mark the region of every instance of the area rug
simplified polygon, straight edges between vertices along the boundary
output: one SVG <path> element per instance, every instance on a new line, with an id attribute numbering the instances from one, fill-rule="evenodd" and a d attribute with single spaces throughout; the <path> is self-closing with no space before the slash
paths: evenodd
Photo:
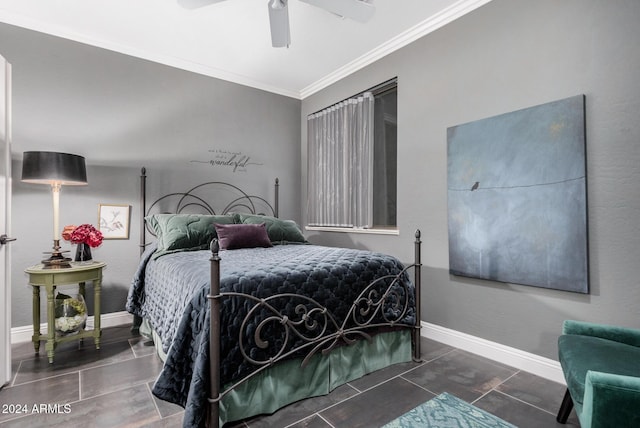
<path id="1" fill-rule="evenodd" d="M 429 401 L 420 405 L 382 427 L 385 428 L 479 428 L 516 428 L 515 426 L 450 394 L 446 393 L 442 393 Z"/>

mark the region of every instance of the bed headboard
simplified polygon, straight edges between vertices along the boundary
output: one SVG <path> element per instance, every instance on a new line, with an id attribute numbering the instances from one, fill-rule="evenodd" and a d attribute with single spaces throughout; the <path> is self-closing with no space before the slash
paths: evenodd
<path id="1" fill-rule="evenodd" d="M 174 192 L 163 195 L 147 204 L 146 179 L 146 168 L 141 168 L 140 184 L 141 188 L 140 197 L 140 251 L 143 252 L 146 245 L 146 231 L 153 235 L 153 231 L 145 222 L 145 217 L 155 213 L 181 213 L 223 215 L 232 212 L 240 212 L 254 214 L 263 214 L 278 217 L 279 205 L 279 179 L 275 178 L 274 189 L 274 204 L 270 203 L 266 198 L 249 194 L 237 186 L 226 182 L 214 181 L 202 183 L 183 192 Z"/>

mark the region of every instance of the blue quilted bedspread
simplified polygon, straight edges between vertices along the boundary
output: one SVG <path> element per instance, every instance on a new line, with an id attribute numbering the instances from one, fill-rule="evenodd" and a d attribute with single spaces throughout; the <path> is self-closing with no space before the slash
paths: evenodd
<path id="1" fill-rule="evenodd" d="M 152 260 L 153 247 L 144 254 L 130 290 L 127 302 L 127 311 L 149 320 L 162 340 L 162 347 L 167 356 L 163 369 L 153 388 L 154 395 L 185 407 L 184 427 L 204 427 L 207 406 L 209 369 L 209 305 L 206 297 L 209 292 L 210 251 L 198 251 L 169 254 Z M 261 298 L 284 293 L 303 294 L 326 306 L 339 323 L 346 319 L 353 302 L 364 288 L 376 278 L 400 273 L 404 266 L 392 256 L 358 250 L 307 245 L 283 245 L 270 247 L 221 251 L 221 291 L 245 293 Z M 221 333 L 221 383 L 225 384 L 249 374 L 255 367 L 243 359 L 238 343 L 253 336 L 260 318 L 265 316 L 265 311 L 259 311 L 256 321 L 249 320 L 245 338 L 240 337 L 241 325 L 252 305 L 250 300 L 236 297 L 226 297 L 222 300 Z M 250 358 L 260 359 L 282 345 L 282 328 L 271 322 L 259 334 L 270 341 L 266 349 L 255 347 L 248 350 Z M 407 324 L 414 324 L 413 286 L 405 274 L 403 280 L 410 291 L 408 298 L 412 307 L 400 322 Z M 282 308 L 280 313 L 293 315 L 299 302 L 292 297 L 273 303 Z M 384 310 L 392 318 L 394 308 Z"/>

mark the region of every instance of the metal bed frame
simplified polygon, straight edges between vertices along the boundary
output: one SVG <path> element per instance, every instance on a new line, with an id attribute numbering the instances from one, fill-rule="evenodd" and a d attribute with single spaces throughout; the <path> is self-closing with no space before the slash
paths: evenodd
<path id="1" fill-rule="evenodd" d="M 397 275 L 378 278 L 367 286 L 353 303 L 345 319 L 339 321 L 328 309 L 309 297 L 295 294 L 280 294 L 261 299 L 248 294 L 220 291 L 220 265 L 222 260 L 217 239 L 211 242 L 210 275 L 210 292 L 207 297 L 210 303 L 210 337 L 209 344 L 210 394 L 207 418 L 207 427 L 219 428 L 220 402 L 227 393 L 278 362 L 303 353 L 302 368 L 306 365 L 311 357 L 318 353 L 325 355 L 341 344 L 350 345 L 361 339 L 371 340 L 369 329 L 376 327 L 408 328 L 412 330 L 413 361 L 421 361 L 420 339 L 421 231 L 416 229 L 414 245 L 414 262 Z M 222 182 L 209 182 L 198 185 L 185 192 L 167 194 L 159 198 L 146 209 L 146 168 L 141 169 L 141 196 L 140 245 L 142 254 L 146 245 L 145 231 L 153 232 L 146 227 L 144 218 L 158 204 L 169 197 L 177 197 L 178 201 L 174 213 L 184 212 L 185 208 L 196 206 L 211 214 L 225 214 L 234 210 L 240 209 L 256 214 L 256 201 L 269 207 L 274 217 L 278 217 L 279 179 L 275 179 L 275 201 L 273 207 L 266 199 L 248 194 L 234 185 Z M 220 384 L 221 299 L 230 297 L 246 299 L 254 303 L 242 323 L 239 338 L 241 352 L 246 361 L 258 367 L 250 374 L 230 385 L 223 388 Z M 248 322 L 265 308 L 270 315 L 259 322 L 253 338 L 258 347 L 265 349 L 269 344 L 260 337 L 261 330 L 268 324 L 279 325 L 283 336 L 282 346 L 267 358 L 256 360 L 248 356 L 244 339 Z M 221 212 L 217 213 L 196 191 L 210 185 L 231 188 L 240 195 L 225 206 Z M 415 288 L 415 324 L 406 324 L 399 322 L 410 308 L 407 285 L 399 281 L 412 268 L 414 273 L 413 280 Z M 295 309 L 295 316 L 282 314 L 274 302 L 281 298 L 301 300 Z M 387 307 L 393 307 L 397 316 L 391 319 L 384 313 Z M 291 342 L 295 338 L 303 344 L 294 347 Z M 398 293 L 397 285 L 401 283 L 403 292 Z"/>

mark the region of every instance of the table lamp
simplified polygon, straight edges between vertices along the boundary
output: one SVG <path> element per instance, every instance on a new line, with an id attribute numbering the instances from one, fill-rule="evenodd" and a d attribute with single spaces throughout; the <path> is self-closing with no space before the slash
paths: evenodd
<path id="1" fill-rule="evenodd" d="M 59 200 L 61 185 L 86 185 L 87 181 L 85 160 L 82 156 L 64 153 L 40 151 L 24 151 L 21 181 L 29 183 L 44 184 L 51 184 L 53 199 L 53 250 L 50 258 L 41 261 L 47 268 L 61 268 L 70 267 L 71 258 L 65 258 L 60 249 Z"/>

